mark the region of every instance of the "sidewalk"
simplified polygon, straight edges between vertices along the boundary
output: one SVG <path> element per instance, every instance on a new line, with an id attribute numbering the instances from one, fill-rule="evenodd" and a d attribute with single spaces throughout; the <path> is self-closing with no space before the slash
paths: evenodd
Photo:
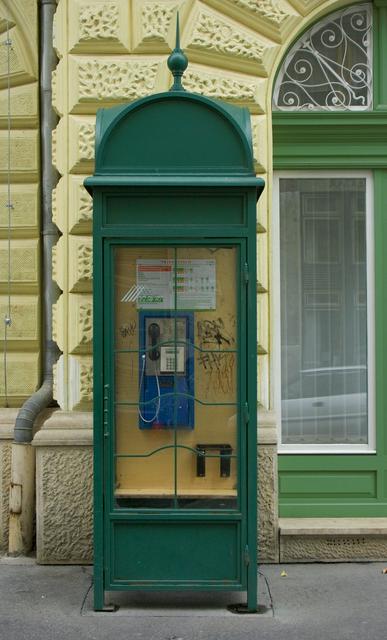
<path id="1" fill-rule="evenodd" d="M 227 605 L 240 601 L 242 593 L 164 593 L 124 592 L 118 597 L 120 608 L 114 613 L 95 613 L 92 608 L 92 567 L 70 566 L 37 566 L 33 560 L 9 558 L 0 558 L 0 640 L 240 640 L 345 640 L 356 637 L 360 640 L 385 640 L 387 636 L 387 576 L 382 573 L 385 563 L 343 564 L 265 565 L 260 567 L 259 604 L 266 606 L 267 612 L 257 615 L 236 615 L 227 610 Z"/>

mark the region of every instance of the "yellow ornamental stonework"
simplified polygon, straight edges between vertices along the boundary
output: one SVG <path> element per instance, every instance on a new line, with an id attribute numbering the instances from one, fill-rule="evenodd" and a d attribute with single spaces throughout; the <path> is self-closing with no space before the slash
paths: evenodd
<path id="1" fill-rule="evenodd" d="M 85 295 L 73 294 L 69 296 L 69 318 L 70 322 L 69 343 L 69 352 L 72 354 L 92 354 L 92 342 L 93 328 L 92 323 L 93 319 L 92 310 L 92 295 Z"/>
<path id="2" fill-rule="evenodd" d="M 268 294 L 259 293 L 257 300 L 258 301 L 257 308 L 257 318 L 258 334 L 257 347 L 258 355 L 263 355 L 269 353 L 269 326 L 268 322 L 269 316 L 269 308 L 268 310 L 269 301 Z"/>
<path id="3" fill-rule="evenodd" d="M 322 4 L 319 0 L 289 0 L 290 4 L 302 15 L 306 15 L 310 13 L 314 9 Z M 341 5 L 343 4 L 345 3 L 341 3 Z"/>
<path id="4" fill-rule="evenodd" d="M 66 341 L 65 330 L 68 328 L 64 322 L 65 313 L 65 309 L 64 305 L 67 297 L 63 294 L 61 294 L 52 309 L 53 322 L 52 331 L 53 335 L 53 339 L 57 344 L 59 348 L 62 352 L 66 350 Z"/>
<path id="5" fill-rule="evenodd" d="M 68 30 L 67 19 L 66 13 L 67 9 L 66 3 L 59 1 L 53 20 L 53 46 L 57 56 L 60 60 L 67 52 L 67 34 Z"/>
<path id="6" fill-rule="evenodd" d="M 90 409 L 92 396 L 91 369 L 91 337 L 92 245 L 91 237 L 92 203 L 82 184 L 85 177 L 93 172 L 94 161 L 95 113 L 98 108 L 131 101 L 169 88 L 171 80 L 166 64 L 167 56 L 174 45 L 176 10 L 180 11 L 181 39 L 190 61 L 183 83 L 187 90 L 248 107 L 254 116 L 252 121 L 256 171 L 264 176 L 271 167 L 267 128 L 270 124 L 266 111 L 268 85 L 267 81 L 284 34 L 297 17 L 297 12 L 290 4 L 268 0 L 259 3 L 246 1 L 138 0 L 116 2 L 76 0 L 61 0 L 58 5 L 55 27 L 55 45 L 61 59 L 54 78 L 54 106 L 62 117 L 54 133 L 53 151 L 55 164 L 62 176 L 56 188 L 54 198 L 54 218 L 63 234 L 54 252 L 54 276 L 63 294 L 54 308 L 55 329 L 63 355 L 56 369 L 56 396 L 63 408 Z M 257 213 L 257 228 L 260 232 L 260 244 L 267 246 L 267 196 L 260 201 Z M 260 339 L 260 353 L 266 353 L 268 345 L 268 293 L 259 313 L 267 315 Z M 261 258 L 260 278 L 267 285 L 267 260 Z M 266 288 L 260 283 L 257 291 L 266 292 Z"/>
<path id="7" fill-rule="evenodd" d="M 268 251 L 266 234 L 264 230 L 259 230 L 257 237 L 257 289 L 258 293 L 265 293 L 269 290 L 268 273 Z"/>
<path id="8" fill-rule="evenodd" d="M 190 65 L 185 74 L 184 86 L 187 90 L 207 96 L 211 98 L 222 100 L 249 107 L 252 113 L 264 113 L 265 86 L 266 84 L 264 80 L 233 73 L 216 71 L 210 72 L 204 67 L 197 65 Z"/>
<path id="9" fill-rule="evenodd" d="M 66 211 L 67 200 L 66 196 L 67 194 L 67 190 L 66 185 L 67 181 L 65 177 L 61 177 L 52 192 L 52 215 L 54 223 L 62 233 L 67 230 L 67 209 Z"/>
<path id="10" fill-rule="evenodd" d="M 67 173 L 67 137 L 68 133 L 67 120 L 66 118 L 62 118 L 52 133 L 52 160 L 54 165 L 62 176 Z"/>
<path id="11" fill-rule="evenodd" d="M 275 48 L 272 43 L 265 39 L 257 37 L 256 33 L 227 18 L 223 15 L 198 5 L 196 15 L 192 17 L 189 31 L 184 34 L 183 45 L 190 59 L 230 69 L 234 69 L 243 73 L 249 70 L 255 74 L 267 76 L 273 60 Z"/>
<path id="12" fill-rule="evenodd" d="M 92 356 L 77 356 L 69 355 L 69 373 L 70 383 L 68 387 L 68 405 L 71 410 L 84 410 L 89 411 L 92 409 L 93 389 L 93 377 Z"/>
<path id="13" fill-rule="evenodd" d="M 71 236 L 69 244 L 70 253 L 69 268 L 69 291 L 74 292 L 92 292 L 92 238 L 88 236 Z"/>
<path id="14" fill-rule="evenodd" d="M 95 117 L 79 117 L 71 116 L 69 119 L 69 171 L 72 173 L 80 173 L 86 175 L 94 172 L 94 152 L 95 130 Z"/>
<path id="15" fill-rule="evenodd" d="M 175 30 L 175 16 L 177 10 L 184 13 L 184 10 L 187 4 L 182 0 L 165 0 L 164 2 L 157 0 L 133 0 L 132 18 L 133 30 L 133 51 L 138 52 L 152 52 L 169 53 L 174 44 Z"/>
<path id="16" fill-rule="evenodd" d="M 70 176 L 68 184 L 70 205 L 69 206 L 69 230 L 74 234 L 82 234 L 80 235 L 90 234 L 92 230 L 92 199 L 91 197 L 83 186 L 83 182 L 86 176 Z"/>
<path id="17" fill-rule="evenodd" d="M 266 180 L 266 187 L 257 206 L 258 277 L 259 321 L 258 349 L 260 402 L 266 407 L 270 407 L 270 283 L 269 278 L 271 253 L 269 244 L 272 164 L 270 111 L 272 83 L 277 67 L 294 37 L 314 20 L 314 15 L 340 7 L 344 2 L 306 0 L 165 0 L 60 0 L 56 11 L 54 43 L 60 60 L 54 78 L 54 106 L 61 118 L 54 132 L 53 149 L 54 163 L 62 177 L 55 190 L 53 202 L 54 219 L 63 234 L 54 253 L 55 278 L 63 293 L 56 305 L 54 314 L 55 330 L 63 354 L 56 368 L 55 383 L 57 400 L 63 409 L 90 410 L 92 399 L 91 365 L 92 219 L 92 201 L 83 186 L 83 179 L 94 171 L 95 116 L 97 109 L 116 105 L 169 89 L 172 79 L 167 67 L 167 58 L 174 45 L 176 10 L 180 15 L 181 41 L 190 61 L 184 77 L 184 86 L 188 90 L 249 108 L 252 115 L 252 129 L 256 172 Z"/>
<path id="18" fill-rule="evenodd" d="M 69 21 L 69 50 L 73 53 L 80 53 L 89 51 L 110 52 L 124 53 L 130 51 L 129 8 L 129 3 L 118 0 L 114 1 L 104 0 L 77 0 L 74 4 Z"/>
<path id="19" fill-rule="evenodd" d="M 52 262 L 53 278 L 54 280 L 62 291 L 66 291 L 67 275 L 67 265 L 68 261 L 67 250 L 67 238 L 65 233 L 60 238 L 57 243 L 53 248 L 52 255 Z"/>
<path id="20" fill-rule="evenodd" d="M 267 155 L 268 151 L 267 132 L 267 120 L 265 116 L 252 116 L 251 122 L 254 152 L 255 169 L 257 173 L 261 173 L 265 172 L 268 163 L 268 159 Z"/>
<path id="21" fill-rule="evenodd" d="M 298 11 L 294 10 L 290 4 L 281 0 L 206 0 L 209 4 L 232 16 L 237 20 L 250 26 L 263 35 L 277 42 L 282 42 L 290 31 L 298 21 Z"/>
<path id="22" fill-rule="evenodd" d="M 160 88 L 157 81 L 161 63 L 157 60 L 147 61 L 140 59 L 122 59 L 113 57 L 89 58 L 78 60 L 72 55 L 69 61 L 70 74 L 76 80 L 76 84 L 72 83 L 69 88 L 70 113 L 95 113 L 100 106 L 109 106 L 141 98 L 155 92 L 156 88 Z"/>

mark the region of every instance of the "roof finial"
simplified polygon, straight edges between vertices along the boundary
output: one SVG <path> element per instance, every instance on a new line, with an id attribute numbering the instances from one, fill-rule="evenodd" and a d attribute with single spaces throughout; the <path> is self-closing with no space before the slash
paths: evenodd
<path id="1" fill-rule="evenodd" d="M 176 42 L 175 47 L 169 57 L 167 62 L 168 66 L 174 77 L 174 82 L 169 91 L 185 91 L 181 83 L 181 79 L 188 65 L 188 61 L 187 57 L 180 47 L 179 13 L 177 11 L 176 26 Z"/>

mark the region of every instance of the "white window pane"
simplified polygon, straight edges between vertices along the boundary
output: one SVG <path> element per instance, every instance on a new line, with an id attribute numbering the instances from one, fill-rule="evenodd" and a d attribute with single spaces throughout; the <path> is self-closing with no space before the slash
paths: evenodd
<path id="1" fill-rule="evenodd" d="M 279 72 L 273 95 L 273 109 L 283 111 L 314 110 L 364 110 L 372 108 L 372 4 L 361 4 L 334 13 L 318 22 L 299 39 L 286 57 Z"/>
<path id="2" fill-rule="evenodd" d="M 282 428 L 282 444 L 364 444 L 368 442 L 367 341 L 367 275 L 366 252 L 366 178 L 280 178 L 280 190 L 281 323 Z"/>

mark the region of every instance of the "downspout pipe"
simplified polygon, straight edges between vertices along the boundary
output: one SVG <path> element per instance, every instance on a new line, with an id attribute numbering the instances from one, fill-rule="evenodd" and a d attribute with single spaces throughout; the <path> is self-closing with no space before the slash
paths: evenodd
<path id="1" fill-rule="evenodd" d="M 40 62 L 40 142 L 41 164 L 41 200 L 42 222 L 41 232 L 42 242 L 41 270 L 42 276 L 42 321 L 43 343 L 43 381 L 41 387 L 24 402 L 17 415 L 14 430 L 14 443 L 31 443 L 33 436 L 33 427 L 38 414 L 53 402 L 53 366 L 59 357 L 59 350 L 52 338 L 52 307 L 55 292 L 52 277 L 52 249 L 58 238 L 58 229 L 52 221 L 52 210 L 51 201 L 53 188 L 56 183 L 56 172 L 52 165 L 52 153 L 51 149 L 52 131 L 56 125 L 57 119 L 52 108 L 52 98 L 51 75 L 56 66 L 56 57 L 53 47 L 53 18 L 57 5 L 56 0 L 39 0 Z"/>

